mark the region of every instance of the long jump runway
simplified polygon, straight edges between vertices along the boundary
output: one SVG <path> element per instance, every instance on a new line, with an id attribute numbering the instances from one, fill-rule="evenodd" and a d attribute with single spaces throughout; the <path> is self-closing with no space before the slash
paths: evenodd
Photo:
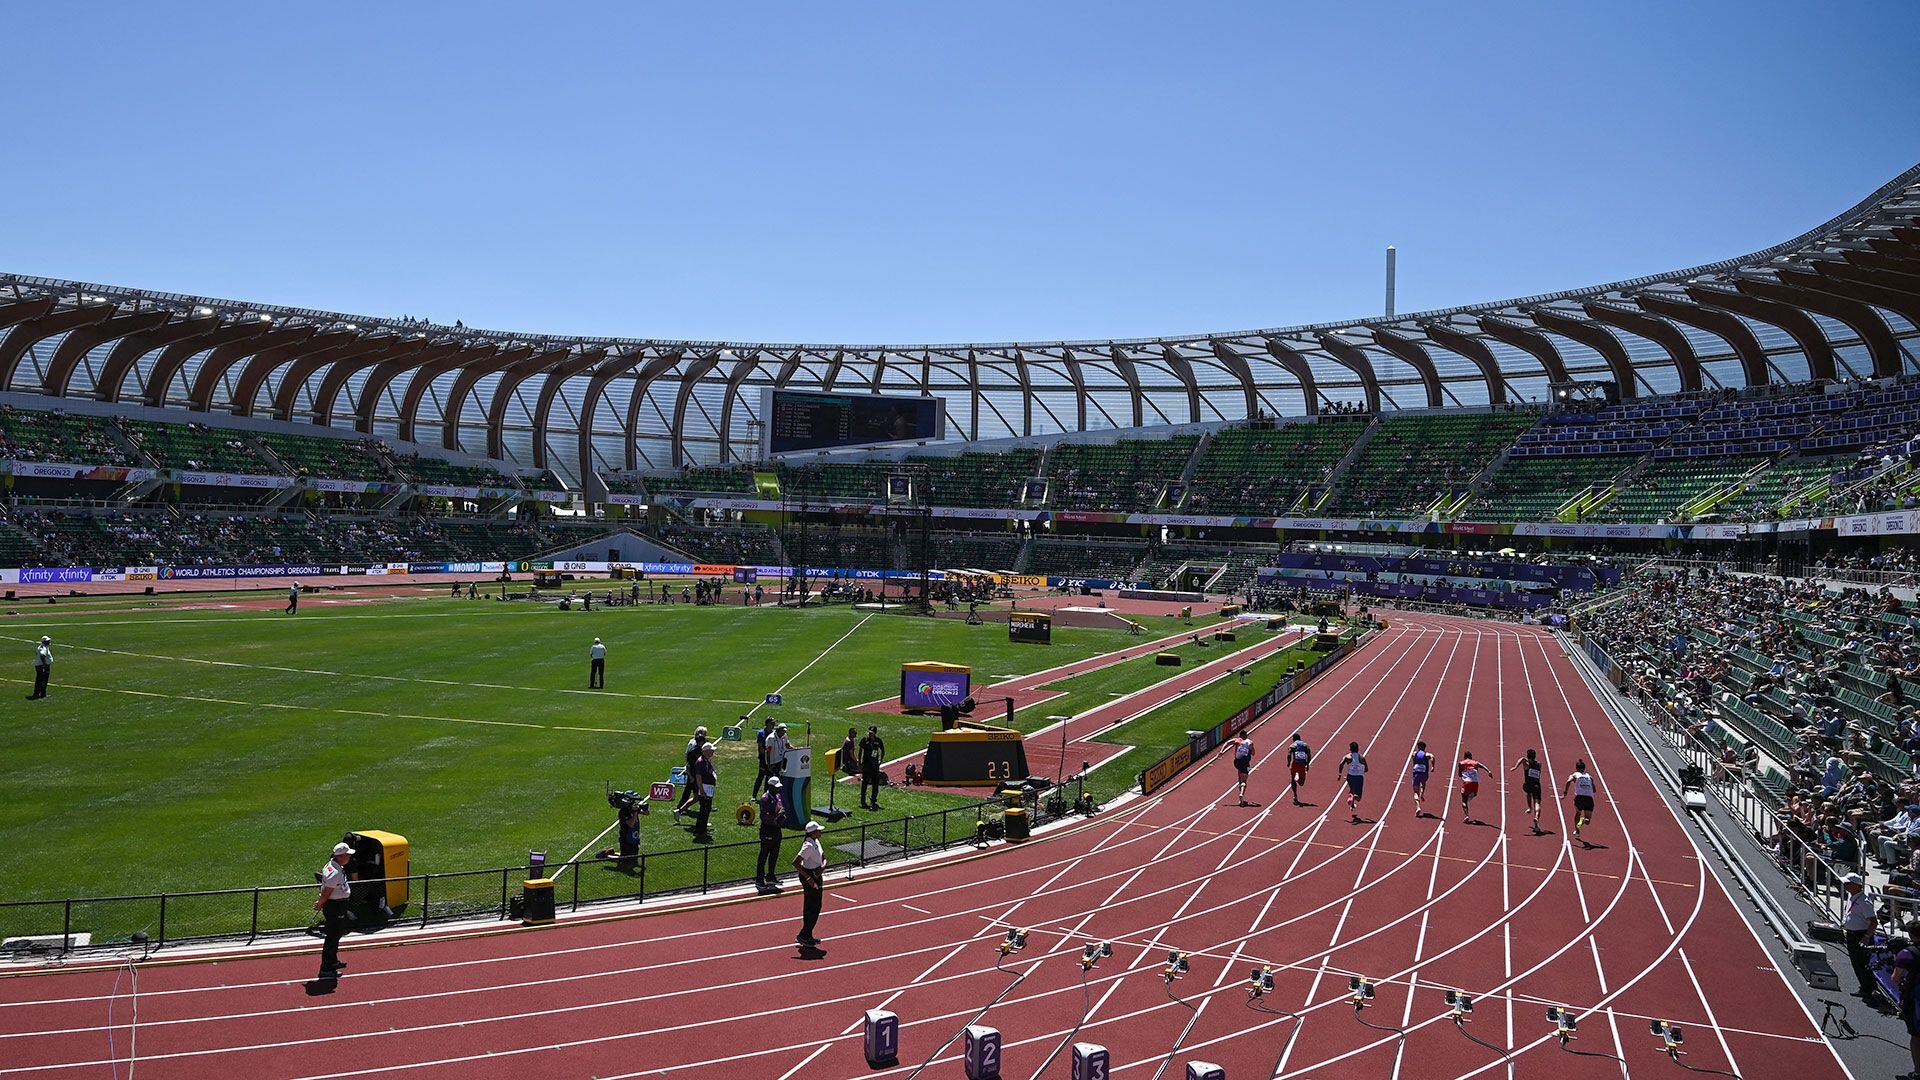
<path id="1" fill-rule="evenodd" d="M 543 930 L 461 934 L 410 943 L 367 941 L 342 953 L 352 966 L 331 996 L 307 997 L 316 952 L 26 975 L 0 980 L 0 1076 L 281 1077 L 902 1077 L 961 1077 L 957 1031 L 976 1020 L 1002 1032 L 1004 1077 L 1068 1077 L 1072 1041 L 1108 1047 L 1115 1075 L 1181 1077 L 1190 1059 L 1220 1063 L 1230 1077 L 1656 1077 L 1685 1075 L 1648 1032 L 1653 1018 L 1685 1026 L 1686 1067 L 1753 1078 L 1848 1075 L 1555 641 L 1536 629 L 1408 615 L 1259 725 L 1250 807 L 1235 805 L 1232 770 L 1216 757 L 1160 794 L 1012 849 L 830 881 L 820 951 L 796 949 L 799 896 L 680 907 L 642 916 L 584 918 Z M 1464 821 L 1453 782 L 1439 770 L 1420 818 L 1404 781 L 1405 759 L 1419 737 L 1446 763 L 1466 749 L 1497 771 Z M 1571 811 L 1552 795 L 1580 756 L 1601 785 L 1590 849 L 1569 842 Z M 897 1012 L 902 1022 L 900 1065 L 871 1069 L 861 1054 L 860 1017 L 870 1007 Z M 1542 836 L 1530 834 L 1511 763 L 1530 747 L 1540 750 L 1549 780 Z M 1278 749 L 1297 728 L 1318 751 L 1301 808 L 1290 804 Z M 1335 767 L 1351 739 L 1372 765 L 1358 823 L 1351 823 Z M 1577 1038 L 1563 1046 L 1544 1014 L 1550 1004 L 1579 1015 Z M 1470 1023 L 1454 1024 L 1443 997 L 1450 988 L 1476 997 Z M 1251 967 L 1273 967 L 1274 992 L 1252 1000 L 1246 988 Z M 1348 983 L 1358 975 L 1376 986 L 1369 1008 L 1356 1013 Z M 1002 959 L 996 947 L 1011 927 L 1028 931 L 1027 948 Z M 1189 972 L 1170 984 L 1162 975 L 1170 949 L 1187 953 Z M 1082 946 L 1105 942 L 1113 953 L 1084 972 Z"/>

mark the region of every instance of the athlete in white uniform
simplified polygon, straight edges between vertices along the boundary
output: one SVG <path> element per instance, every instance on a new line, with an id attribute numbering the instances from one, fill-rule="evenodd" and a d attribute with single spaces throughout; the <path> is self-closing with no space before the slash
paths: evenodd
<path id="1" fill-rule="evenodd" d="M 1347 799 L 1353 822 L 1358 824 L 1361 820 L 1357 812 L 1358 803 L 1363 796 L 1364 783 L 1367 766 L 1366 757 L 1361 753 L 1358 742 L 1350 742 L 1349 751 L 1342 759 L 1340 771 L 1348 788 L 1348 795 Z"/>
<path id="2" fill-rule="evenodd" d="M 1574 838 L 1580 839 L 1585 825 L 1590 823 L 1595 803 L 1595 783 L 1592 776 L 1586 771 L 1586 761 L 1577 760 L 1574 769 L 1563 786 L 1563 796 L 1572 791 L 1575 807 Z"/>

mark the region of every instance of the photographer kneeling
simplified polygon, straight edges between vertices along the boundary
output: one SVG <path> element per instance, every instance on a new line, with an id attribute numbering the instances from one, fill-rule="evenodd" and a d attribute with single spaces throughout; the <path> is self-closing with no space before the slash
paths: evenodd
<path id="1" fill-rule="evenodd" d="M 605 849 L 596 854 L 596 858 L 603 860 L 611 859 L 615 867 L 624 872 L 633 872 L 639 857 L 639 818 L 648 812 L 645 801 L 633 790 L 608 792 L 607 798 L 608 804 L 617 811 L 618 847 Z"/>

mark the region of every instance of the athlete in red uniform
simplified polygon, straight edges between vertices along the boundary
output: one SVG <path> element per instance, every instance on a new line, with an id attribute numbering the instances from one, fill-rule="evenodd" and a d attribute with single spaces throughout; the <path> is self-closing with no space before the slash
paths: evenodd
<path id="1" fill-rule="evenodd" d="M 1288 750 L 1288 761 L 1290 780 L 1290 792 L 1294 806 L 1302 805 L 1298 797 L 1298 792 L 1305 784 L 1312 753 L 1310 748 L 1299 732 L 1295 732 Z"/>
<path id="2" fill-rule="evenodd" d="M 1471 751 L 1466 751 L 1458 763 L 1457 768 L 1461 783 L 1461 796 L 1464 820 L 1472 822 L 1470 803 L 1477 796 L 1481 772 L 1487 767 L 1473 758 Z"/>

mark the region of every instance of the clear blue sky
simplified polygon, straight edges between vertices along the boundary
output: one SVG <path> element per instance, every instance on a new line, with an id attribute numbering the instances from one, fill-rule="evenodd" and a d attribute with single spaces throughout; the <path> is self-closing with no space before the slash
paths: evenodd
<path id="1" fill-rule="evenodd" d="M 787 341 L 911 342 L 1132 336 L 1287 325 L 1377 312 L 1384 245 L 1400 246 L 1402 312 L 1584 285 L 1741 254 L 1808 229 L 1920 159 L 1920 3 L 1141 4 L 1099 3 L 616 4 L 168 5 L 25 5 L 8 11 L 0 269 L 205 295 L 544 332 Z"/>

